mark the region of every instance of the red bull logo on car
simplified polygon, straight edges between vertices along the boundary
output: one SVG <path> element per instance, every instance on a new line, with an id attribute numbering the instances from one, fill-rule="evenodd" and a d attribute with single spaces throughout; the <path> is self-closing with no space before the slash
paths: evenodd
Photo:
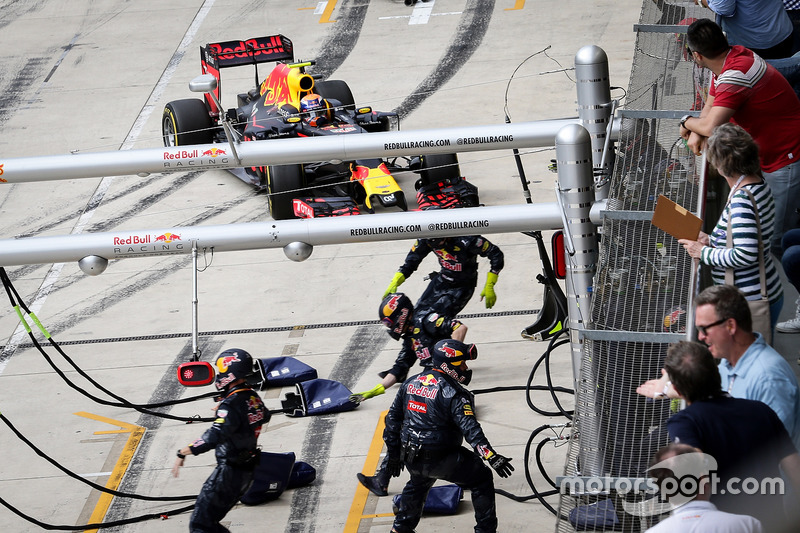
<path id="1" fill-rule="evenodd" d="M 4 169 L 3 168 L 4 164 L 0 164 L 0 175 L 1 177 L 4 173 Z M 7 183 L 7 180 L 0 178 L 0 182 Z"/>

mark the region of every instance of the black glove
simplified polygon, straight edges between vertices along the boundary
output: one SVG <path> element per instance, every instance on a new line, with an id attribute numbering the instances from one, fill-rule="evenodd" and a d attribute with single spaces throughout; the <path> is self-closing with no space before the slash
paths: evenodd
<path id="1" fill-rule="evenodd" d="M 495 453 L 488 459 L 488 461 L 491 467 L 497 472 L 499 476 L 505 478 L 511 475 L 515 468 L 510 463 L 512 459 L 503 456 Z"/>
<path id="2" fill-rule="evenodd" d="M 399 477 L 404 466 L 402 462 L 399 458 L 394 458 L 390 457 L 387 461 L 386 468 L 386 473 L 391 477 Z"/>

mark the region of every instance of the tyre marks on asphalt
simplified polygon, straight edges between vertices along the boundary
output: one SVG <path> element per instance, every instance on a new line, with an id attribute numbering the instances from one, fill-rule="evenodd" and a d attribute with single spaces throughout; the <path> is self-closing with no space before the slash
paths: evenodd
<path id="1" fill-rule="evenodd" d="M 401 119 L 409 115 L 453 77 L 467 62 L 480 45 L 487 31 L 495 5 L 495 0 L 468 0 L 455 34 L 453 38 L 437 64 L 428 75 L 416 88 L 394 111 L 400 115 Z"/>
<path id="2" fill-rule="evenodd" d="M 389 339 L 382 324 L 359 326 L 329 373 L 328 379 L 339 381 L 351 390 L 385 345 Z M 338 416 L 317 416 L 311 418 L 304 438 L 304 442 L 298 458 L 311 464 L 317 471 L 317 479 L 323 479 L 326 468 L 330 459 L 332 440 L 337 422 Z M 284 533 L 313 533 L 316 529 L 320 494 L 323 487 L 322 483 L 317 483 L 293 492 L 290 517 Z"/>
<path id="3" fill-rule="evenodd" d="M 340 6 L 336 16 L 337 22 L 330 26 L 331 30 L 320 46 L 315 65 L 308 68 L 308 72 L 313 75 L 318 75 L 327 80 L 345 61 L 357 44 L 369 5 L 369 1 L 359 0 L 344 0 Z"/>
<path id="4" fill-rule="evenodd" d="M 171 78 L 198 30 L 210 11 L 216 0 L 204 0 L 203 4 L 199 7 L 191 23 L 184 34 L 182 39 L 133 124 L 120 149 L 125 150 L 131 148 L 137 139 L 145 122 L 155 108 L 155 104 Z M 83 210 L 70 234 L 78 234 L 83 232 L 94 214 L 95 210 L 103 200 L 115 177 L 103 177 Z M 36 296 L 30 306 L 33 313 L 38 313 L 59 277 L 64 264 L 56 263 L 51 266 Z M 0 373 L 4 367 L 4 362 L 13 356 L 19 341 L 25 333 L 21 323 L 16 329 L 0 355 Z"/>

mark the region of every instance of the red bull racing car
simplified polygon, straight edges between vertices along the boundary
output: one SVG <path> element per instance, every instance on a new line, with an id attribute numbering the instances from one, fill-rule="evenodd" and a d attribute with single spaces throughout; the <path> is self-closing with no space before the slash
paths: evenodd
<path id="1" fill-rule="evenodd" d="M 294 62 L 293 43 L 282 34 L 245 40 L 212 43 L 200 48 L 202 74 L 213 75 L 216 81 L 202 99 L 197 98 L 172 101 L 165 106 L 162 122 L 163 141 L 166 146 L 184 146 L 220 142 L 220 147 L 203 154 L 211 156 L 227 153 L 230 134 L 243 141 L 265 141 L 278 138 L 319 136 L 391 131 L 400 127 L 397 113 L 375 111 L 370 107 L 357 107 L 348 84 L 341 80 L 319 80 L 304 70 L 315 62 Z M 411 158 L 371 159 L 253 167 L 234 171 L 240 178 L 268 193 L 270 213 L 274 219 L 358 214 L 360 204 L 372 213 L 376 204 L 408 210 L 407 200 L 392 173 L 411 170 L 421 173 L 417 188 L 437 183 L 454 190 L 463 182 L 455 154 Z M 237 107 L 221 110 L 221 69 L 252 64 L 255 70 L 256 87 L 237 96 Z M 259 81 L 258 64 L 275 61 L 275 65 L 264 81 Z"/>

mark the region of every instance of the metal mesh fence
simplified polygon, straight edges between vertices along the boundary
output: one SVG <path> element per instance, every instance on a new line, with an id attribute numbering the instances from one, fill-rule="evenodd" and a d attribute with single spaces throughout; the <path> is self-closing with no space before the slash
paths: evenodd
<path id="1" fill-rule="evenodd" d="M 635 394 L 636 386 L 659 375 L 668 344 L 685 336 L 687 314 L 693 282 L 692 261 L 673 238 L 650 223 L 658 196 L 663 195 L 696 214 L 700 192 L 700 159 L 692 155 L 679 135 L 679 116 L 701 108 L 709 79 L 686 55 L 684 41 L 687 19 L 711 17 L 711 12 L 688 1 L 644 0 L 637 32 L 630 82 L 621 114 L 621 128 L 610 188 L 608 205 L 602 226 L 599 260 L 593 288 L 592 324 L 586 334 L 575 400 L 575 417 L 564 476 L 607 477 L 617 482 L 643 477 L 653 452 L 668 442 L 664 423 L 669 414 L 670 402 L 656 402 Z M 641 531 L 650 526 L 649 518 L 630 513 L 630 505 L 643 497 L 622 489 L 610 491 L 604 484 L 575 488 L 560 496 L 556 531 Z"/>

